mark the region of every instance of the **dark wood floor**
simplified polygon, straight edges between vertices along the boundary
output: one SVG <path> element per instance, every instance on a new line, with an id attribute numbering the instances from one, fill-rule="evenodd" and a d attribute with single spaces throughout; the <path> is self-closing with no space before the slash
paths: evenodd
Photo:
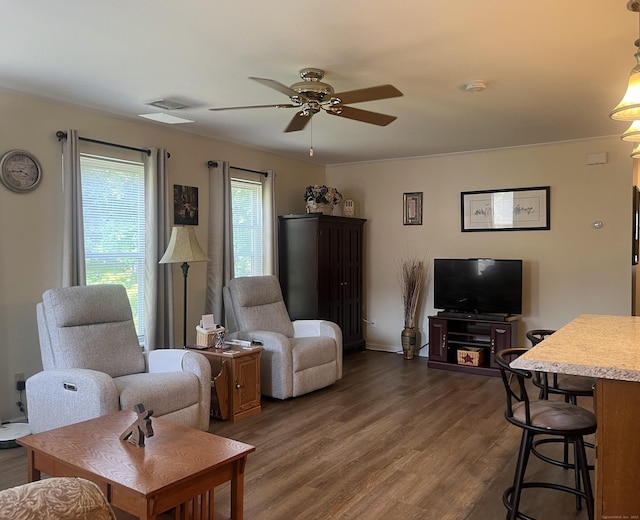
<path id="1" fill-rule="evenodd" d="M 254 445 L 258 449 L 248 458 L 245 486 L 245 518 L 252 520 L 374 519 L 491 520 L 506 517 L 500 495 L 511 483 L 521 431 L 504 420 L 504 392 L 499 378 L 471 375 L 427 368 L 425 358 L 403 360 L 401 355 L 367 351 L 346 353 L 343 379 L 332 387 L 286 401 L 264 400 L 262 413 L 235 423 L 213 421 L 210 432 Z M 523 502 L 522 511 L 542 520 L 586 519 L 586 512 L 576 512 L 574 497 L 560 492 L 528 490 Z M 0 489 L 26 482 L 24 448 L 0 450 Z M 530 468 L 532 477 L 570 483 L 571 473 L 543 463 L 534 458 Z M 216 508 L 228 515 L 229 485 L 216 489 Z M 591 403 L 586 400 L 579 404 L 589 407 Z"/>

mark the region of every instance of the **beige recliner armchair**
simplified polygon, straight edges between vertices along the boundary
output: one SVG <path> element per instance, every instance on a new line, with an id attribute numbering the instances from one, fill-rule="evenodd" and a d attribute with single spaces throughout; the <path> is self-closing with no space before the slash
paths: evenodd
<path id="1" fill-rule="evenodd" d="M 278 279 L 274 276 L 234 277 L 224 289 L 226 329 L 231 332 L 227 337 L 241 339 L 262 341 L 265 350 L 261 357 L 261 391 L 265 395 L 280 399 L 298 396 L 331 385 L 342 377 L 342 334 L 338 325 L 330 321 L 318 320 L 301 320 L 291 321 L 286 308 Z"/>
<path id="2" fill-rule="evenodd" d="M 211 371 L 209 361 L 200 354 L 182 349 L 161 349 L 143 353 L 138 341 L 129 300 L 125 288 L 120 285 L 90 285 L 48 290 L 43 295 L 43 301 L 37 305 L 37 316 L 41 353 L 44 370 L 29 378 L 26 383 L 27 401 L 31 431 L 35 433 L 97 417 L 123 409 L 131 409 L 140 402 L 155 415 L 192 428 L 207 430 L 209 425 L 211 386 Z"/>

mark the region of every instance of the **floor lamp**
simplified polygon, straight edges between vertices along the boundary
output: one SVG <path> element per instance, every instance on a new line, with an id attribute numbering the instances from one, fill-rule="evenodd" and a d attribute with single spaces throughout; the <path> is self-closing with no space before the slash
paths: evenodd
<path id="1" fill-rule="evenodd" d="M 196 238 L 195 232 L 193 227 L 176 227 L 172 227 L 172 231 L 169 243 L 165 252 L 159 263 L 181 263 L 181 267 L 184 280 L 183 324 L 183 346 L 187 345 L 187 279 L 189 267 L 189 262 L 206 261 L 207 258 Z"/>

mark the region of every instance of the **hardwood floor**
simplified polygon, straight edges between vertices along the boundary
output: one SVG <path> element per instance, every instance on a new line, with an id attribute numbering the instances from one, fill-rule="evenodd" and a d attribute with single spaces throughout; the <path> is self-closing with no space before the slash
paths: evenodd
<path id="1" fill-rule="evenodd" d="M 212 421 L 210 432 L 254 445 L 258 448 L 248 459 L 245 483 L 245 518 L 251 520 L 329 519 L 388 520 L 491 520 L 504 518 L 506 513 L 500 496 L 512 480 L 521 431 L 504 420 L 504 391 L 499 378 L 465 374 L 427 368 L 426 359 L 403 360 L 401 355 L 370 351 L 345 353 L 343 379 L 332 387 L 286 401 L 264 399 L 262 413 L 234 423 Z M 536 518 L 554 520 L 587 519 L 586 511 L 576 511 L 574 496 L 553 491 L 527 490 L 521 510 Z M 0 489 L 26 482 L 26 466 L 24 448 L 0 450 Z M 534 459 L 530 461 L 529 477 L 571 483 L 572 473 Z M 216 488 L 216 508 L 229 515 L 229 485 Z M 590 399 L 580 405 L 591 406 Z"/>

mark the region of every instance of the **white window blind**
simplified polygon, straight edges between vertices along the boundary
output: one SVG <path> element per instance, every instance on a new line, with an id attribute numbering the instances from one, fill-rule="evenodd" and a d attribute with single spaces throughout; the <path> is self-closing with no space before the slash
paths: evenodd
<path id="1" fill-rule="evenodd" d="M 262 186 L 260 182 L 234 178 L 231 182 L 232 202 L 233 236 L 234 266 L 235 276 L 258 276 L 263 274 L 263 237 Z"/>
<path id="2" fill-rule="evenodd" d="M 103 283 L 124 285 L 128 293 L 139 338 L 142 343 L 144 336 L 144 284 L 145 262 L 145 222 L 144 167 L 142 163 L 89 155 L 80 154 L 85 243 L 85 255 L 87 284 L 98 284 Z"/>

